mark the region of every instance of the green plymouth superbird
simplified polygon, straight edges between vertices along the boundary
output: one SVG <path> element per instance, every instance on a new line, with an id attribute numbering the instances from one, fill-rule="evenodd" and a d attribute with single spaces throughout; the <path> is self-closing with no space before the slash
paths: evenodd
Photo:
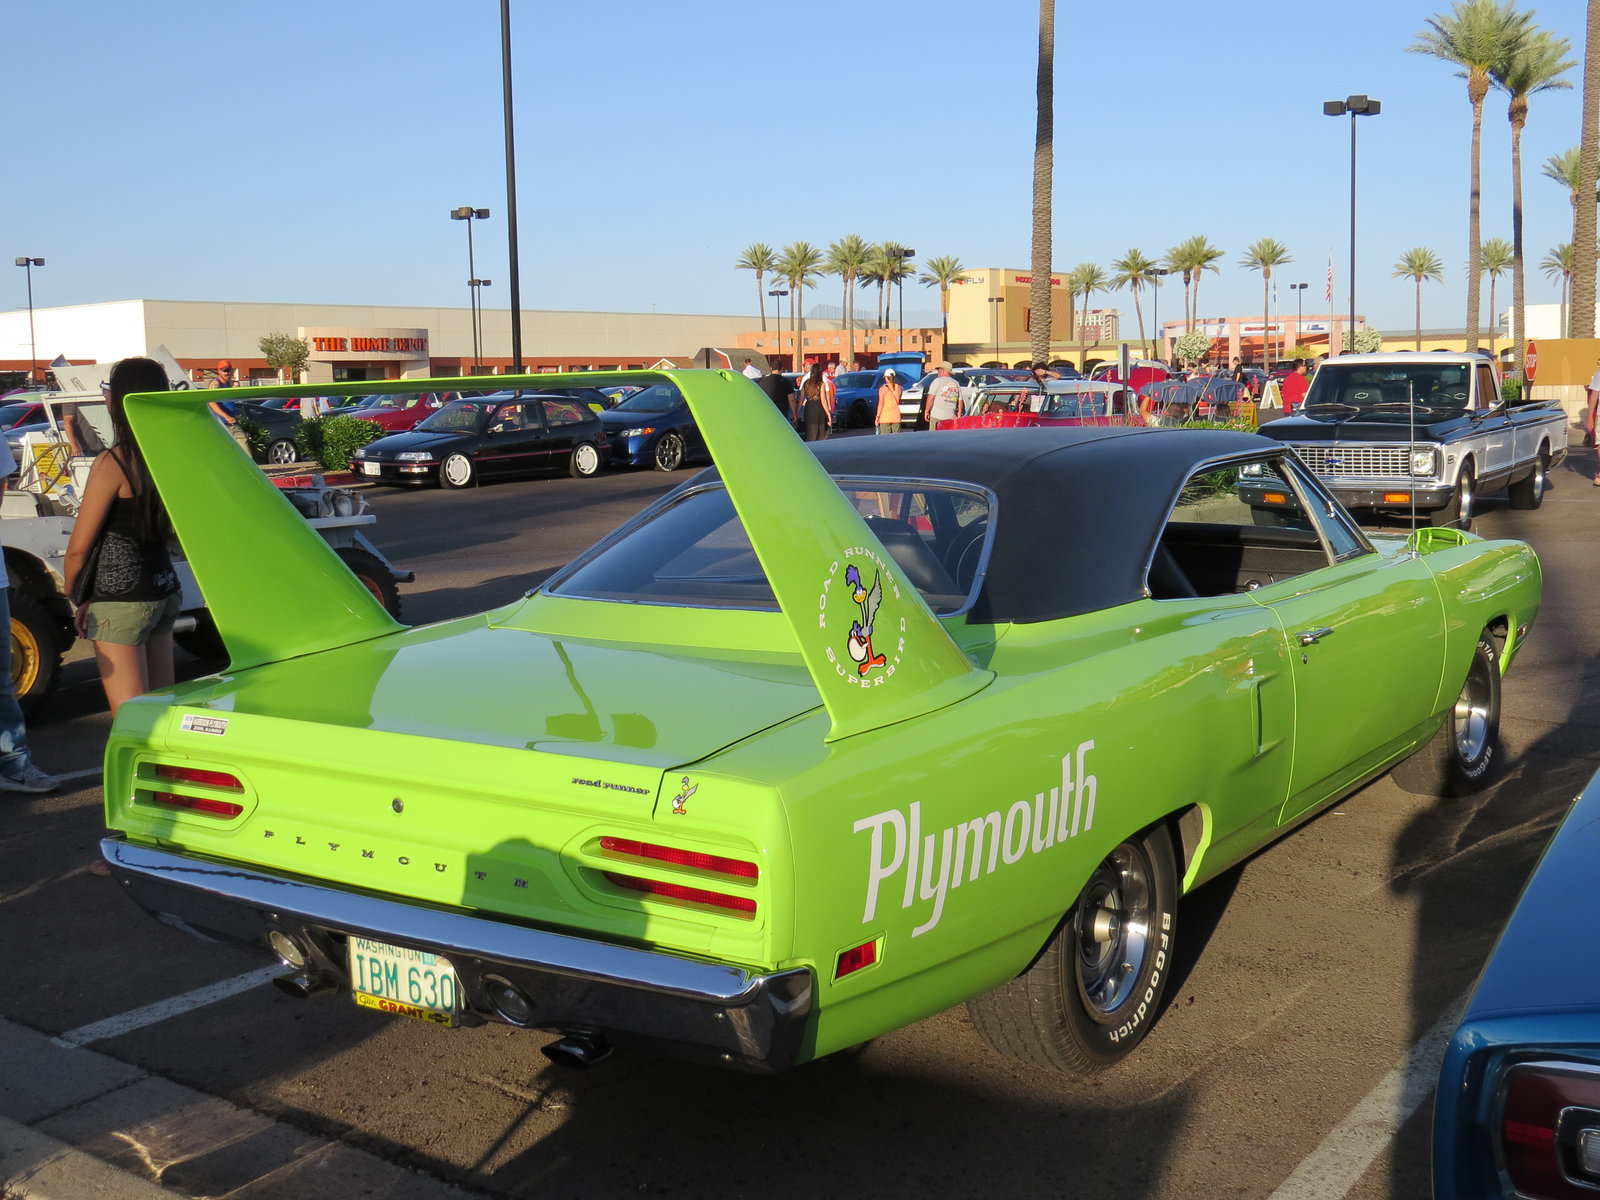
<path id="1" fill-rule="evenodd" d="M 1114 428 L 999 430 L 847 438 L 807 447 L 750 381 L 731 372 L 621 373 L 602 382 L 673 381 L 687 398 L 716 462 L 517 602 L 477 616 L 406 629 L 391 618 L 188 393 L 133 396 L 126 406 L 231 657 L 229 669 L 125 704 L 106 758 L 107 861 L 134 900 L 171 924 L 278 955 L 289 994 L 348 991 L 360 1005 L 453 1026 L 494 1019 L 561 1035 L 545 1049 L 557 1062 L 588 1063 L 615 1045 L 640 1045 L 749 1069 L 778 1070 L 846 1048 L 964 1001 L 987 1042 L 1022 1061 L 1082 1073 L 1107 1067 L 1139 1043 L 1161 1010 L 1182 896 L 1392 766 L 1405 786 L 1443 796 L 1481 783 L 1496 755 L 1501 680 L 1540 607 L 1541 567 L 1529 547 L 1445 529 L 1367 536 L 1283 445 L 1243 432 Z M 510 387 L 594 382 L 588 377 L 499 380 Z"/>

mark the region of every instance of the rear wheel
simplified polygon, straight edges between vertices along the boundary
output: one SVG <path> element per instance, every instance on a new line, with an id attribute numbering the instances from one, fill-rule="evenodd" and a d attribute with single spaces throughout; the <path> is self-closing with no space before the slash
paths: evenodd
<path id="1" fill-rule="evenodd" d="M 459 489 L 467 487 L 474 482 L 475 474 L 474 465 L 470 457 L 463 453 L 455 452 L 447 455 L 441 462 L 439 469 L 439 480 L 441 487 L 449 489 Z"/>
<path id="2" fill-rule="evenodd" d="M 374 555 L 359 546 L 338 547 L 335 552 L 363 585 L 396 620 L 400 620 L 401 604 L 397 585 L 390 570 Z"/>
<path id="3" fill-rule="evenodd" d="M 57 684 L 63 652 L 56 638 L 56 624 L 41 605 L 26 592 L 14 588 L 10 597 L 11 676 L 14 693 L 25 717 L 31 717 L 45 704 Z"/>
<path id="4" fill-rule="evenodd" d="M 591 477 L 598 473 L 601 465 L 601 457 L 598 449 L 593 443 L 585 442 L 575 446 L 570 459 L 569 467 L 572 477 Z"/>
<path id="5" fill-rule="evenodd" d="M 1085 1076 L 1106 1069 L 1129 1053 L 1147 1034 L 1158 1010 L 1170 971 L 1176 922 L 1177 872 L 1170 831 L 1160 825 L 1119 844 L 1096 870 L 1042 953 L 1021 976 L 967 1002 L 976 1030 L 994 1050 L 1023 1062 Z"/>
<path id="6" fill-rule="evenodd" d="M 1507 488 L 1510 507 L 1522 510 L 1534 510 L 1541 506 L 1548 484 L 1549 453 L 1547 446 L 1541 446 L 1530 475 Z"/>
<path id="7" fill-rule="evenodd" d="M 295 442 L 289 439 L 276 439 L 269 443 L 265 453 L 265 461 L 270 464 L 284 464 L 297 461 L 298 456 Z"/>
<path id="8" fill-rule="evenodd" d="M 684 443 L 676 433 L 665 433 L 658 442 L 654 453 L 653 464 L 655 469 L 665 472 L 672 472 L 682 465 L 684 458 Z"/>
<path id="9" fill-rule="evenodd" d="M 1446 798 L 1468 794 L 1481 788 L 1487 780 L 1497 752 L 1501 692 L 1498 644 L 1487 631 L 1481 634 L 1459 696 L 1434 737 L 1394 769 L 1394 779 L 1402 788 L 1415 794 Z"/>

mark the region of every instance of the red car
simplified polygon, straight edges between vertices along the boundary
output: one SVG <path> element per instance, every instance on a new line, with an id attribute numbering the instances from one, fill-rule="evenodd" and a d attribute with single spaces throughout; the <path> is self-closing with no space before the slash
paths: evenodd
<path id="1" fill-rule="evenodd" d="M 361 405 L 342 414 L 358 417 L 376 424 L 387 433 L 409 431 L 419 422 L 457 398 L 454 393 L 401 393 L 368 397 Z"/>

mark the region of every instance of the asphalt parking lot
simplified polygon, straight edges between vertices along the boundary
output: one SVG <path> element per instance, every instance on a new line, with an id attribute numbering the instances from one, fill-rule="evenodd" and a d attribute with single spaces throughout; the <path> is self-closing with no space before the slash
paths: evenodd
<path id="1" fill-rule="evenodd" d="M 295 1002 L 268 987 L 262 961 L 155 924 L 87 869 L 102 831 L 97 759 L 109 724 L 91 662 L 77 650 L 48 716 L 31 730 L 38 762 L 74 777 L 57 797 L 0 799 L 0 942 L 11 970 L 0 996 L 0 1112 L 13 1136 L 0 1138 L 0 1181 L 13 1163 L 64 1144 L 185 1195 L 586 1196 L 851 1196 L 1408 1197 L 1427 1195 L 1428 1063 L 1547 836 L 1600 760 L 1600 637 L 1588 598 L 1600 537 L 1594 452 L 1580 450 L 1557 472 L 1543 509 L 1516 513 L 1491 496 L 1476 531 L 1530 540 L 1545 562 L 1545 610 L 1504 688 L 1503 762 L 1490 789 L 1468 800 L 1430 805 L 1382 778 L 1184 902 L 1170 1005 L 1137 1055 L 1089 1084 L 1032 1071 L 992 1055 L 957 1009 L 785 1076 L 758 1079 L 621 1053 L 587 1073 L 553 1068 L 538 1051 L 545 1037 L 496 1026 L 450 1031 L 358 1010 L 345 996 Z M 511 599 L 680 478 L 646 472 L 497 484 L 463 493 L 373 492 L 379 546 L 419 578 L 404 590 L 407 620 L 429 621 Z M 10 1148 L 29 1134 L 47 1140 L 44 1151 Z"/>

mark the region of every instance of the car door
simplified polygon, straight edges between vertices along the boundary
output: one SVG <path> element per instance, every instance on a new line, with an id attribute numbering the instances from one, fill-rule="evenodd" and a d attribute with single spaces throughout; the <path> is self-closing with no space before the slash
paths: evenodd
<path id="1" fill-rule="evenodd" d="M 587 439 L 582 436 L 588 429 L 592 413 L 581 399 L 544 399 L 540 403 L 545 431 L 544 446 L 546 465 L 553 467 L 565 467 L 577 442 Z"/>
<path id="2" fill-rule="evenodd" d="M 1476 382 L 1473 411 L 1476 428 L 1483 445 L 1482 458 L 1478 473 L 1480 479 L 1503 485 L 1515 464 L 1515 426 L 1495 387 L 1492 369 L 1486 363 L 1475 367 Z"/>
<path id="3" fill-rule="evenodd" d="M 1387 761 L 1411 732 L 1435 711 L 1446 653 L 1443 604 L 1432 574 L 1421 559 L 1392 544 L 1383 553 L 1373 548 L 1344 511 L 1295 461 L 1281 460 L 1288 528 L 1314 532 L 1322 557 L 1321 565 L 1291 578 L 1261 581 L 1249 590 L 1253 600 L 1276 615 L 1289 643 L 1295 700 L 1295 751 L 1288 798 L 1279 817 L 1286 822 L 1347 788 Z"/>
<path id="4" fill-rule="evenodd" d="M 484 447 L 479 456 L 480 469 L 486 474 L 503 474 L 522 473 L 539 469 L 548 463 L 549 453 L 545 443 L 545 432 L 538 405 L 530 399 L 519 397 L 498 405 L 487 423 Z"/>

